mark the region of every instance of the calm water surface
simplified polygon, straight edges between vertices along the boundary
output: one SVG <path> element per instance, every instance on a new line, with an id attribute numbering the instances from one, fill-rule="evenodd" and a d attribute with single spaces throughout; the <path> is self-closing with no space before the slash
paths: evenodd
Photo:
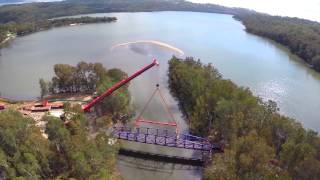
<path id="1" fill-rule="evenodd" d="M 278 103 L 281 113 L 294 118 L 301 122 L 305 127 L 320 131 L 319 119 L 320 115 L 320 75 L 311 70 L 301 63 L 299 59 L 289 53 L 283 48 L 265 39 L 246 33 L 243 25 L 228 15 L 184 12 L 156 12 L 152 13 L 130 13 L 98 14 L 94 16 L 115 16 L 119 19 L 117 23 L 97 24 L 58 28 L 15 39 L 8 47 L 0 50 L 0 91 L 2 96 L 15 99 L 31 99 L 39 96 L 39 88 L 38 81 L 41 76 L 49 81 L 53 74 L 53 65 L 59 63 L 77 64 L 81 60 L 92 62 L 101 62 L 108 68 L 118 67 L 130 74 L 149 63 L 153 57 L 157 58 L 161 64 L 159 68 L 154 68 L 132 82 L 130 88 L 133 100 L 133 104 L 139 112 L 155 88 L 156 83 L 160 84 L 170 106 L 183 129 L 186 129 L 186 124 L 182 119 L 175 102 L 168 92 L 167 85 L 167 61 L 175 52 L 154 45 L 142 44 L 129 45 L 109 51 L 112 46 L 121 43 L 140 40 L 154 40 L 164 42 L 183 50 L 186 56 L 193 56 L 200 59 L 205 63 L 213 63 L 225 77 L 230 79 L 239 85 L 249 87 L 257 95 L 266 100 L 271 99 Z M 148 178 L 169 179 L 200 179 L 199 170 L 192 170 L 169 165 L 163 167 L 164 171 L 141 167 L 140 165 L 128 166 L 129 159 L 119 161 L 119 167 L 124 173 L 125 179 L 144 179 Z M 159 99 L 155 100 L 145 114 L 151 118 L 164 119 L 168 118 L 164 114 Z M 181 152 L 176 150 L 172 153 L 189 155 L 193 152 Z M 165 153 L 173 150 L 163 149 Z M 155 149 L 151 147 L 146 148 L 150 151 Z"/>

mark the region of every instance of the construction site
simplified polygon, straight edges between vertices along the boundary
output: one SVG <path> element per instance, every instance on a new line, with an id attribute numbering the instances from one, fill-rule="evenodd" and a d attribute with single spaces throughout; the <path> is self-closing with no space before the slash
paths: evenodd
<path id="1" fill-rule="evenodd" d="M 47 135 L 44 133 L 47 122 L 41 120 L 46 115 L 56 117 L 61 119 L 64 114 L 64 104 L 69 102 L 71 106 L 79 105 L 83 106 L 86 102 L 92 100 L 92 95 L 83 95 L 67 94 L 65 95 L 55 95 L 49 96 L 41 100 L 29 101 L 16 101 L 0 98 L 0 110 L 11 109 L 19 111 L 24 116 L 32 118 L 35 122 L 35 125 L 40 128 L 42 135 L 47 138 Z"/>

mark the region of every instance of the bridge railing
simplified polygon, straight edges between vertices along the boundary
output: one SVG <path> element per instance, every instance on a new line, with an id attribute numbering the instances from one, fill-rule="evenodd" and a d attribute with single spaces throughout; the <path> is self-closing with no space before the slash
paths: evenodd
<path id="1" fill-rule="evenodd" d="M 156 135 L 156 136 L 167 137 L 171 137 L 176 136 L 182 139 L 190 141 L 205 142 L 203 143 L 208 142 L 209 144 L 209 140 L 205 138 L 200 137 L 189 134 L 181 133 L 177 134 L 176 132 L 168 130 L 169 129 L 162 129 L 143 127 L 138 127 L 134 128 L 125 126 L 120 126 L 122 127 L 114 127 L 114 129 L 118 129 L 118 130 L 134 132 L 141 134 Z"/>
<path id="2" fill-rule="evenodd" d="M 113 131 L 113 135 L 118 138 L 130 141 L 140 142 L 141 143 L 152 144 L 170 147 L 199 150 L 204 151 L 212 151 L 212 145 L 207 139 L 191 135 L 185 134 L 177 134 L 172 132 L 165 129 L 145 128 L 133 128 L 127 127 L 121 126 L 123 127 L 114 127 Z"/>

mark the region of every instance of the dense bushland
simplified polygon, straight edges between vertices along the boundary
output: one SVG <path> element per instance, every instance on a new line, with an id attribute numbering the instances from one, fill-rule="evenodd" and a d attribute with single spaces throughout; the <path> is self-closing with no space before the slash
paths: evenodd
<path id="1" fill-rule="evenodd" d="M 20 113 L 9 109 L 0 112 L 0 179 L 70 179 L 74 178 L 82 180 L 93 179 L 121 179 L 121 177 L 116 169 L 116 156 L 118 148 L 117 144 L 110 140 L 105 130 L 111 126 L 113 121 L 122 120 L 123 115 L 129 113 L 129 104 L 130 98 L 128 90 L 128 84 L 101 102 L 95 108 L 97 114 L 102 116 L 97 119 L 87 119 L 80 106 L 72 106 L 67 102 L 64 107 L 65 115 L 65 121 L 54 117 L 46 116 L 41 120 L 47 123 L 45 132 L 48 136 L 48 140 L 43 136 L 33 119 L 25 117 Z M 50 92 L 55 93 L 72 92 L 76 93 L 83 92 L 92 92 L 96 91 L 100 94 L 127 75 L 119 69 L 113 69 L 107 70 L 99 63 L 94 64 L 90 63 L 81 62 L 76 66 L 61 64 L 55 65 L 54 69 L 56 75 L 51 82 L 45 82 L 42 78 L 40 82 L 42 95 L 45 95 Z"/>
<path id="2" fill-rule="evenodd" d="M 253 96 L 250 90 L 246 88 L 239 87 L 229 80 L 223 79 L 217 70 L 211 65 L 203 65 L 200 61 L 196 61 L 191 58 L 187 58 L 183 60 L 173 57 L 169 63 L 169 84 L 172 94 L 178 101 L 182 111 L 190 125 L 190 131 L 198 135 L 209 137 L 212 141 L 221 142 L 226 145 L 226 150 L 224 154 L 215 155 L 211 166 L 207 167 L 205 171 L 205 179 L 241 179 L 245 180 L 252 179 L 319 179 L 320 175 L 320 139 L 316 132 L 304 129 L 301 124 L 292 119 L 283 116 L 278 113 L 276 103 L 272 102 L 263 102 L 260 98 Z"/>
<path id="3" fill-rule="evenodd" d="M 127 74 L 119 69 L 116 68 L 107 70 L 101 63 L 92 63 L 80 62 L 75 66 L 67 64 L 56 64 L 54 67 L 55 76 L 53 77 L 51 81 L 47 82 L 41 78 L 40 81 L 41 97 L 44 97 L 49 94 L 74 93 L 87 93 L 91 94 L 96 93 L 99 95 L 101 94 L 118 82 L 127 77 Z M 106 114 L 115 116 L 114 118 L 122 116 L 127 116 L 132 113 L 129 107 L 130 99 L 130 94 L 128 88 L 129 84 L 127 84 L 102 101 L 101 103 L 97 104 L 96 108 L 97 112 L 101 115 Z"/>
<path id="4" fill-rule="evenodd" d="M 30 3 L 19 5 L 9 5 L 0 7 L 0 23 L 17 22 L 29 22 L 53 18 L 55 17 L 68 16 L 80 14 L 97 13 L 120 12 L 128 12 L 151 11 L 196 11 L 231 14 L 234 12 L 240 12 L 244 11 L 243 9 L 229 8 L 217 5 L 209 4 L 199 4 L 193 3 L 183 0 L 115 0 L 64 0 L 66 1 L 56 2 Z"/>
<path id="5" fill-rule="evenodd" d="M 75 18 L 66 18 L 47 20 L 32 21 L 20 22 L 22 23 L 11 22 L 3 24 L 0 24 L 0 42 L 4 41 L 7 37 L 8 34 L 14 34 L 20 36 L 21 36 L 48 29 L 56 27 L 67 26 L 71 24 L 81 24 L 100 23 L 113 22 L 117 20 L 115 17 L 87 17 L 83 16 L 85 17 Z"/>
<path id="6" fill-rule="evenodd" d="M 254 13 L 243 13 L 235 16 L 235 18 L 241 20 L 245 26 L 247 31 L 254 34 L 268 38 L 277 42 L 289 48 L 293 54 L 296 54 L 315 69 L 320 72 L 320 24 L 316 22 L 295 18 L 272 16 L 264 14 Z"/>
<path id="7" fill-rule="evenodd" d="M 87 129 L 88 120 L 85 118 L 84 114 L 77 110 L 73 109 L 68 110 L 72 116 L 69 120 L 69 124 L 64 124 L 60 119 L 51 117 L 44 117 L 42 120 L 48 122 L 46 132 L 48 135 L 48 139 L 44 138 L 40 133 L 40 129 L 36 127 L 32 119 L 24 117 L 18 112 L 8 110 L 0 112 L 0 179 L 68 179 L 73 178 L 85 180 L 86 179 L 121 179 L 116 170 L 115 163 L 116 161 L 117 145 L 110 145 L 108 136 L 102 131 L 98 131 L 96 136 L 89 136 Z"/>

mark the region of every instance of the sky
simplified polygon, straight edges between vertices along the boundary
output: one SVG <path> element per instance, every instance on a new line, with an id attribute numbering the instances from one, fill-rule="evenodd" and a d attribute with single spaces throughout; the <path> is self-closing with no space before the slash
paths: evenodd
<path id="1" fill-rule="evenodd" d="M 239 7 L 251 9 L 256 11 L 261 12 L 267 13 L 273 15 L 296 17 L 312 20 L 320 22 L 320 0 L 190 0 L 188 1 L 199 3 L 209 3 L 232 7 Z"/>

